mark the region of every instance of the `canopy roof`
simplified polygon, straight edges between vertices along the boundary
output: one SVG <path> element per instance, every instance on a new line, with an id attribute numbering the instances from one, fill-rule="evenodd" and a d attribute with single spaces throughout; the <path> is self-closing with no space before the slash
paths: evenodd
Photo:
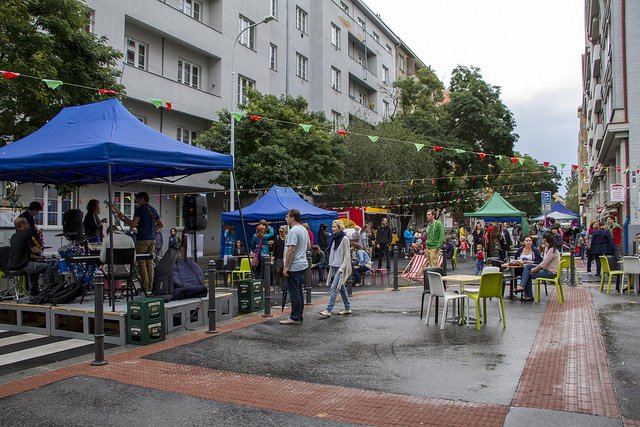
<path id="1" fill-rule="evenodd" d="M 145 179 L 187 175 L 218 170 L 229 170 L 233 168 L 233 157 L 202 149 L 177 141 L 147 126 L 134 116 L 115 98 L 104 101 L 75 107 L 67 107 L 36 132 L 0 149 L 0 180 L 78 185 L 108 182 L 108 165 L 112 165 L 112 182 L 132 182 Z"/>
<path id="2" fill-rule="evenodd" d="M 470 217 L 493 218 L 506 218 L 504 217 L 519 218 L 527 215 L 526 213 L 517 209 L 508 202 L 496 191 L 489 200 L 479 209 L 475 212 L 471 213 L 464 213 L 464 216 Z"/>
<path id="3" fill-rule="evenodd" d="M 537 221 L 539 220 L 543 220 L 547 217 L 551 217 L 557 220 L 571 220 L 578 219 L 580 216 L 564 206 L 561 202 L 557 201 L 551 208 L 549 214 L 542 214 L 532 219 Z"/>
<path id="4" fill-rule="evenodd" d="M 254 203 L 249 206 L 242 209 L 243 220 L 252 221 L 263 219 L 270 221 L 284 221 L 287 211 L 294 208 L 299 210 L 301 214 L 301 219 L 305 220 L 320 219 L 337 219 L 338 215 L 337 212 L 321 209 L 305 201 L 290 187 L 273 186 L 266 194 Z M 232 212 L 226 212 L 222 214 L 222 220 L 227 222 L 240 220 L 240 212 L 237 210 Z"/>

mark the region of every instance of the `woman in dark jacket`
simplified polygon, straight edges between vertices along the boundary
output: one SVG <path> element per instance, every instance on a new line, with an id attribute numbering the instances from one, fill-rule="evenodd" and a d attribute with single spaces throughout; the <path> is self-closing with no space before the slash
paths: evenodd
<path id="1" fill-rule="evenodd" d="M 484 246 L 484 233 L 485 233 L 480 223 L 478 221 L 472 233 L 473 241 L 473 249 L 474 253 L 475 253 L 477 246 L 480 245 Z"/>
<path id="2" fill-rule="evenodd" d="M 591 252 L 596 262 L 596 276 L 600 276 L 601 272 L 601 268 L 600 255 L 614 255 L 614 245 L 611 233 L 608 229 L 605 228 L 605 221 L 599 221 L 599 228 L 593 233 L 591 241 Z"/>
<path id="3" fill-rule="evenodd" d="M 540 264 L 543 260 L 541 255 L 538 249 L 533 246 L 533 240 L 531 236 L 526 236 L 523 242 L 523 246 L 516 251 L 515 260 L 519 261 L 522 264 L 534 263 L 535 264 Z M 521 277 L 524 268 L 514 268 L 513 273 L 514 277 Z"/>
<path id="4" fill-rule="evenodd" d="M 102 219 L 99 218 L 100 212 L 100 208 L 99 201 L 95 199 L 91 199 L 86 206 L 87 213 L 84 215 L 83 226 L 84 232 L 89 242 L 102 242 L 102 224 L 108 221 L 106 218 Z"/>

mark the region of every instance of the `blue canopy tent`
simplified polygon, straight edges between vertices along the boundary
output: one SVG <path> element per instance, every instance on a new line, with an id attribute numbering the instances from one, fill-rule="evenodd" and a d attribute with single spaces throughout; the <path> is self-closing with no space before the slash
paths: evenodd
<path id="1" fill-rule="evenodd" d="M 66 184 L 75 185 L 107 183 L 110 200 L 112 193 L 111 182 L 133 182 L 145 179 L 176 177 L 180 178 L 197 173 L 233 169 L 233 158 L 229 155 L 220 154 L 182 143 L 148 127 L 134 116 L 115 98 L 100 102 L 74 107 L 65 108 L 45 125 L 32 134 L 0 149 L 0 180 L 52 184 Z M 94 364 L 104 364 L 104 335 L 102 291 L 101 285 L 97 285 L 95 304 L 95 331 L 96 353 Z M 112 215 L 109 215 L 109 226 L 113 224 Z"/>
<path id="2" fill-rule="evenodd" d="M 547 217 L 552 217 L 557 220 L 562 221 L 579 221 L 579 215 L 569 209 L 563 204 L 557 200 L 552 206 L 550 210 L 546 215 L 542 214 L 531 219 L 535 221 L 543 220 Z"/>
<path id="3" fill-rule="evenodd" d="M 321 223 L 329 223 L 338 218 L 337 212 L 321 209 L 305 201 L 290 187 L 273 186 L 264 196 L 249 206 L 242 209 L 242 216 L 247 223 L 247 242 L 253 236 L 257 221 L 264 219 L 274 224 L 284 223 L 287 210 L 294 209 L 300 210 L 302 222 L 307 222 L 316 237 Z M 241 221 L 240 210 L 222 213 L 223 228 L 227 223 L 233 225 L 236 231 L 235 238 L 244 242 L 244 231 L 240 225 Z M 224 247 L 224 239 L 221 239 L 221 254 Z"/>

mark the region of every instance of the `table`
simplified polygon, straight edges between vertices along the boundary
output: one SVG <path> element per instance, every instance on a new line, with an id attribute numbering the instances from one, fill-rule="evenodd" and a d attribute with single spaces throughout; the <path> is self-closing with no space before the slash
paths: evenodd
<path id="1" fill-rule="evenodd" d="M 509 263 L 502 264 L 501 267 L 503 269 L 511 269 L 511 277 L 504 279 L 509 279 L 510 283 L 510 294 L 509 299 L 515 299 L 514 290 L 515 285 L 517 282 L 517 276 L 515 276 L 515 270 L 517 269 L 524 268 L 524 265 L 529 264 L 533 264 L 533 261 L 525 261 L 520 265 L 512 265 Z"/>
<path id="2" fill-rule="evenodd" d="M 454 275 L 442 276 L 443 282 L 457 282 L 460 286 L 460 292 L 464 294 L 464 288 L 465 284 L 475 283 L 479 284 L 482 276 L 459 274 Z M 464 307 L 463 305 L 460 311 L 460 316 L 458 322 L 463 322 L 464 318 Z"/>

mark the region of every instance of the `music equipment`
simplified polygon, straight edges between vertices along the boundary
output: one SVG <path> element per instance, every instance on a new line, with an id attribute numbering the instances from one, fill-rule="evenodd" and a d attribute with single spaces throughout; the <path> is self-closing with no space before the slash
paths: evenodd
<path id="1" fill-rule="evenodd" d="M 72 240 L 80 240 L 84 237 L 83 228 L 83 212 L 79 209 L 71 209 L 64 212 L 63 217 L 63 233 L 67 239 Z"/>
<path id="2" fill-rule="evenodd" d="M 187 231 L 201 231 L 206 229 L 208 220 L 207 215 L 207 204 L 205 195 L 191 194 L 184 197 L 183 208 L 183 217 L 185 229 Z"/>
<path id="3" fill-rule="evenodd" d="M 101 265 L 100 256 L 98 255 L 75 255 L 67 258 L 67 262 L 72 263 L 70 264 L 83 263 L 90 264 Z M 145 254 L 136 254 L 136 260 L 151 260 L 154 256 L 151 254 L 143 253 Z"/>

